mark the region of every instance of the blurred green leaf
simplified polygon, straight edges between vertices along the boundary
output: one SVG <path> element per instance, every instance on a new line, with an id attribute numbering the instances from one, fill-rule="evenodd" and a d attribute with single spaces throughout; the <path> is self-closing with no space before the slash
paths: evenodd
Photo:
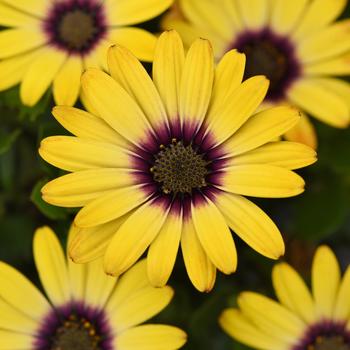
<path id="1" fill-rule="evenodd" d="M 6 133 L 5 131 L 1 130 L 0 131 L 0 155 L 1 155 L 7 152 L 15 142 L 20 134 L 21 134 L 21 130 L 19 129 L 17 129 L 10 133 Z"/>
<path id="2" fill-rule="evenodd" d="M 31 194 L 31 200 L 36 206 L 44 215 L 50 219 L 55 220 L 63 220 L 67 218 L 68 214 L 66 210 L 62 208 L 51 205 L 45 202 L 42 198 L 41 193 L 41 189 L 47 182 L 47 180 L 40 180 L 35 186 Z"/>

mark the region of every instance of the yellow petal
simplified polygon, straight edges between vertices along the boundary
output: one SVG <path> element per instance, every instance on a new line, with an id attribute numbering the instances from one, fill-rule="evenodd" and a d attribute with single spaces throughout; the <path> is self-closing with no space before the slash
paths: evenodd
<path id="1" fill-rule="evenodd" d="M 282 106 L 269 109 L 260 112 L 253 116 L 229 139 L 223 144 L 224 149 L 227 150 L 228 156 L 235 156 L 256 148 L 278 137 L 295 125 L 300 119 L 300 112 L 295 108 L 287 106 Z"/>
<path id="2" fill-rule="evenodd" d="M 6 5 L 4 0 L 4 5 L 2 2 L 0 5 L 0 25 L 7 27 L 21 27 L 40 26 L 40 23 L 37 18 L 25 12 L 19 11 L 15 8 L 11 6 L 15 5 L 10 0 L 8 5 Z"/>
<path id="3" fill-rule="evenodd" d="M 98 112 L 98 116 L 102 118 L 118 132 L 131 142 L 138 144 L 148 136 L 151 131 L 151 127 L 141 109 L 128 93 L 111 77 L 102 71 L 95 69 L 89 69 L 82 75 L 82 86 L 84 94 L 94 109 Z"/>
<path id="4" fill-rule="evenodd" d="M 335 20 L 343 11 L 347 3 L 347 0 L 314 0 L 310 2 L 310 3 L 300 21 L 293 36 L 296 38 L 301 39 L 310 34 L 317 31 L 326 26 Z"/>
<path id="5" fill-rule="evenodd" d="M 9 88 L 19 83 L 22 79 L 25 73 L 33 60 L 42 52 L 39 48 L 38 50 L 34 50 L 29 52 L 6 59 L 0 62 L 0 90 L 4 90 Z"/>
<path id="6" fill-rule="evenodd" d="M 46 38 L 40 27 L 34 27 L 26 28 L 5 29 L 0 32 L 0 59 L 11 57 L 39 47 L 46 43 Z"/>
<path id="7" fill-rule="evenodd" d="M 289 99 L 296 105 L 318 119 L 334 127 L 344 128 L 348 126 L 349 120 L 349 109 L 347 103 L 338 95 L 334 91 L 330 90 L 324 86 L 320 85 L 318 79 L 312 78 L 304 78 L 295 83 L 288 92 Z"/>
<path id="8" fill-rule="evenodd" d="M 246 59 L 245 55 L 235 50 L 230 50 L 222 57 L 217 66 L 215 72 L 215 76 L 212 95 L 208 113 L 209 118 L 214 116 L 216 112 L 214 112 L 228 101 L 232 95 L 233 91 L 237 89 L 240 85 L 242 81 L 244 74 Z"/>
<path id="9" fill-rule="evenodd" d="M 228 165 L 267 164 L 285 168 L 292 170 L 307 166 L 316 162 L 316 152 L 311 148 L 303 144 L 294 142 L 284 141 L 278 141 L 276 142 L 271 142 L 252 150 L 235 157 L 230 158 Z"/>
<path id="10" fill-rule="evenodd" d="M 285 263 L 280 263 L 273 268 L 273 283 L 276 294 L 281 303 L 290 310 L 294 312 L 309 324 L 315 321 L 316 317 L 313 300 L 310 292 L 302 279 L 296 271 L 292 267 Z"/>
<path id="11" fill-rule="evenodd" d="M 148 247 L 160 231 L 165 221 L 169 209 L 166 203 L 157 203 L 157 199 L 151 202 L 147 202 L 137 209 L 123 224 L 113 238 L 106 251 L 104 262 L 105 272 L 111 275 L 118 276 L 124 272 L 136 262 Z"/>
<path id="12" fill-rule="evenodd" d="M 147 258 L 147 264 L 148 276 L 152 285 L 156 287 L 161 287 L 166 284 L 170 276 L 174 266 L 180 242 L 182 227 L 183 216 L 182 215 L 182 210 L 180 210 L 176 207 L 172 207 L 166 220 L 158 235 L 149 247 Z"/>
<path id="13" fill-rule="evenodd" d="M 42 158 L 56 167 L 69 171 L 75 171 L 99 168 L 128 168 L 130 165 L 130 159 L 127 151 L 112 144 L 74 137 L 68 136 L 52 136 L 41 141 L 39 153 Z"/>
<path id="14" fill-rule="evenodd" d="M 183 222 L 183 226 L 181 238 L 181 243 L 182 253 L 187 273 L 192 283 L 196 289 L 202 292 L 210 292 L 214 285 L 216 276 L 216 269 L 215 267 L 208 257 L 201 244 L 196 233 L 192 220 L 187 220 Z"/>
<path id="15" fill-rule="evenodd" d="M 225 169 L 223 174 L 220 179 L 220 183 L 219 187 L 229 192 L 249 196 L 267 198 L 281 198 L 294 196 L 303 192 L 305 183 L 301 177 L 295 173 L 287 169 L 269 165 L 259 164 L 257 165 L 243 165 L 233 166 Z"/>
<path id="16" fill-rule="evenodd" d="M 140 23 L 155 17 L 160 14 L 168 8 L 174 0 L 144 0 L 141 2 L 138 0 L 105 0 L 104 5 L 106 8 L 107 18 L 107 22 L 110 24 L 119 26 Z"/>
<path id="17" fill-rule="evenodd" d="M 147 272 L 146 259 L 142 259 L 133 266 L 124 274 L 119 278 L 116 288 L 112 294 L 106 306 L 106 310 L 110 313 L 115 312 L 118 308 L 122 306 L 127 299 L 134 294 L 139 292 L 144 289 L 149 287 L 149 281 L 147 276 Z"/>
<path id="18" fill-rule="evenodd" d="M 284 135 L 285 140 L 292 141 L 302 143 L 316 150 L 318 144 L 316 131 L 313 125 L 310 120 L 305 113 L 301 113 L 301 117 L 299 122 L 292 128 L 287 131 Z"/>
<path id="19" fill-rule="evenodd" d="M 10 6 L 15 8 L 26 13 L 30 13 L 40 18 L 44 17 L 43 16 L 47 11 L 50 4 L 47 0 L 16 0 L 15 4 L 12 0 L 2 0 L 2 2 L 6 3 Z"/>
<path id="20" fill-rule="evenodd" d="M 314 257 L 312 268 L 312 287 L 317 315 L 320 317 L 331 318 L 332 316 L 340 283 L 340 269 L 336 257 L 329 247 L 325 246 L 322 246 L 318 248 Z"/>
<path id="21" fill-rule="evenodd" d="M 136 101 L 151 124 L 156 130 L 164 129 L 167 119 L 166 113 L 162 102 L 157 90 L 147 72 L 133 54 L 126 49 L 120 46 L 114 46 L 109 50 L 108 57 L 108 63 L 110 74 L 128 93 Z"/>
<path id="22" fill-rule="evenodd" d="M 280 340 L 290 344 L 295 344 L 295 340 L 300 338 L 305 331 L 306 325 L 299 317 L 278 303 L 271 299 L 259 294 L 251 292 L 244 292 L 239 295 L 238 299 L 238 303 L 244 315 L 246 316 L 256 324 L 258 324 L 260 329 L 269 334 L 274 335 Z"/>
<path id="23" fill-rule="evenodd" d="M 9 331 L 0 329 L 0 337 L 1 341 L 0 346 L 0 350 L 25 349 L 31 349 L 35 338 L 33 336 L 26 334 Z"/>
<path id="24" fill-rule="evenodd" d="M 284 254 L 284 244 L 283 239 L 278 229 L 271 219 L 258 207 L 253 203 L 244 197 L 223 192 L 216 197 L 216 204 L 224 216 L 227 223 L 234 232 L 251 247 L 261 254 L 273 259 L 277 259 Z"/>
<path id="25" fill-rule="evenodd" d="M 194 131 L 199 127 L 205 116 L 210 100 L 213 85 L 214 73 L 214 67 L 213 52 L 209 42 L 203 39 L 197 39 L 190 48 L 186 56 L 181 81 L 180 90 L 179 111 L 182 122 L 186 125 L 186 129 L 189 134 Z"/>
<path id="26" fill-rule="evenodd" d="M 106 275 L 103 270 L 103 263 L 102 259 L 97 259 L 87 264 L 86 269 L 85 292 L 85 296 L 84 300 L 88 303 L 88 305 L 102 309 L 104 308 L 107 301 L 112 293 L 115 286 L 117 282 L 117 278 Z"/>
<path id="27" fill-rule="evenodd" d="M 57 105 L 63 105 L 70 106 L 74 105 L 79 96 L 80 88 L 80 80 L 83 68 L 82 64 L 82 60 L 80 57 L 70 56 L 69 57 L 56 76 L 53 82 L 53 93 L 55 101 Z"/>
<path id="28" fill-rule="evenodd" d="M 338 294 L 336 298 L 333 315 L 333 317 L 336 321 L 343 322 L 348 319 L 348 317 L 350 313 L 350 301 L 349 297 L 350 293 L 350 267 L 348 267 L 344 275 L 339 287 Z"/>
<path id="29" fill-rule="evenodd" d="M 234 242 L 230 231 L 224 218 L 214 203 L 208 198 L 201 198 L 201 201 L 197 203 L 192 203 L 191 210 L 193 222 L 198 238 L 204 250 L 212 262 L 218 269 L 226 274 L 230 274 L 236 271 L 237 263 L 237 255 Z M 213 232 L 213 227 L 216 230 Z"/>
<path id="30" fill-rule="evenodd" d="M 323 75 L 327 76 L 336 75 L 350 75 L 350 53 L 345 53 L 345 54 L 320 61 L 313 62 L 305 65 L 304 70 L 305 75 L 312 75 L 316 76 Z"/>
<path id="31" fill-rule="evenodd" d="M 264 26 L 268 20 L 269 0 L 236 0 L 238 9 L 242 17 L 242 19 L 246 26 L 250 29 L 258 29 Z"/>
<path id="32" fill-rule="evenodd" d="M 290 348 L 287 342 L 277 339 L 273 333 L 266 333 L 261 330 L 256 326 L 241 312 L 237 309 L 230 308 L 223 311 L 219 318 L 219 323 L 223 330 L 227 333 L 233 338 L 251 347 L 260 349 L 265 350 L 289 350 Z"/>
<path id="33" fill-rule="evenodd" d="M 346 20 L 340 21 L 317 31 L 313 34 L 305 38 L 297 47 L 297 54 L 302 60 L 305 63 L 317 61 L 346 53 L 350 48 L 350 42 L 348 39 L 350 31 L 350 20 Z"/>
<path id="34" fill-rule="evenodd" d="M 164 325 L 155 325 L 149 324 L 132 328 L 117 336 L 115 342 L 115 347 L 120 350 L 173 350 L 178 349 L 185 344 L 187 337 L 183 331 L 175 327 Z"/>
<path id="35" fill-rule="evenodd" d="M 96 227 L 80 228 L 73 224 L 72 229 L 76 232 L 68 247 L 69 256 L 75 263 L 82 264 L 91 261 L 103 256 L 106 249 L 113 236 L 118 230 L 122 223 L 125 221 L 129 214 L 127 214 L 119 218 L 111 221 L 105 224 L 94 226 Z"/>
<path id="36" fill-rule="evenodd" d="M 91 227 L 106 223 L 118 218 L 127 213 L 147 200 L 149 194 L 143 190 L 141 185 L 137 185 L 133 186 L 125 187 L 111 191 L 110 191 L 87 204 L 86 206 L 81 209 L 75 218 L 75 224 L 80 227 Z"/>
<path id="37" fill-rule="evenodd" d="M 54 205 L 66 207 L 80 207 L 84 206 L 93 200 L 115 189 L 133 185 L 136 181 L 130 170 L 124 169 L 105 169 L 101 168 L 99 169 L 85 170 L 65 175 L 55 179 L 46 184 L 41 190 L 44 200 L 49 203 Z"/>
<path id="38" fill-rule="evenodd" d="M 28 334 L 35 334 L 38 328 L 38 321 L 36 321 L 32 318 L 22 312 L 18 307 L 12 306 L 7 303 L 2 299 L 0 301 L 0 312 L 1 316 L 0 321 L 0 329 L 3 329 Z"/>
<path id="39" fill-rule="evenodd" d="M 170 30 L 172 31 L 165 32 L 160 36 L 157 42 L 154 59 L 153 68 L 153 77 L 154 83 L 164 104 L 169 120 L 175 122 L 178 117 L 178 105 L 180 90 L 180 82 L 185 58 L 183 45 L 180 37 L 175 30 Z"/>
<path id="40" fill-rule="evenodd" d="M 155 47 L 157 40 L 155 35 L 143 29 L 131 27 L 124 27 L 111 30 L 108 35 L 111 42 L 125 47 L 129 50 L 139 59 L 143 61 L 153 61 Z"/>
<path id="41" fill-rule="evenodd" d="M 269 83 L 267 79 L 263 76 L 255 76 L 243 82 L 238 88 L 233 90 L 232 94 L 222 101 L 216 110 L 212 109 L 209 111 L 207 119 L 208 128 L 213 134 L 218 144 L 223 142 L 236 132 L 248 119 L 253 114 L 264 99 L 268 89 Z"/>
<path id="42" fill-rule="evenodd" d="M 51 307 L 44 297 L 34 286 L 30 281 L 14 268 L 0 261 L 0 297 L 11 306 L 17 309 L 18 308 L 26 315 L 41 323 L 44 316 L 50 312 Z M 31 302 L 27 303 L 29 299 Z"/>
<path id="43" fill-rule="evenodd" d="M 37 230 L 34 237 L 33 247 L 35 261 L 41 282 L 49 298 L 54 305 L 63 305 L 70 301 L 71 294 L 70 291 L 69 279 L 65 257 L 61 246 L 54 232 L 48 227 L 44 227 Z"/>
<path id="44" fill-rule="evenodd" d="M 20 89 L 20 94 L 22 102 L 26 105 L 31 106 L 35 105 L 37 103 L 54 80 L 57 74 L 67 58 L 67 54 L 56 49 L 48 47 L 33 61 L 24 75 Z M 45 74 L 43 74 L 43 67 L 45 67 Z"/>
<path id="45" fill-rule="evenodd" d="M 83 138 L 91 139 L 97 141 L 107 142 L 122 147 L 129 147 L 126 140 L 106 123 L 104 120 L 93 115 L 92 114 L 76 108 L 65 106 L 55 106 L 52 111 L 53 115 L 60 124 L 74 135 Z"/>
<path id="46" fill-rule="evenodd" d="M 109 318 L 112 328 L 119 334 L 131 327 L 135 326 L 144 322 L 156 315 L 166 307 L 170 302 L 175 292 L 171 288 L 167 286 L 160 288 L 156 288 L 149 286 L 137 291 L 132 291 L 127 299 L 115 309 L 110 310 L 109 314 Z"/>
<path id="47" fill-rule="evenodd" d="M 286 34 L 292 31 L 295 27 L 304 13 L 306 7 L 310 1 L 308 0 L 294 0 L 293 2 L 289 1 L 281 0 L 274 0 L 274 4 L 271 8 L 272 12 L 271 15 L 270 24 L 273 29 L 279 33 Z"/>
<path id="48" fill-rule="evenodd" d="M 204 34 L 207 31 L 212 33 L 216 36 L 227 42 L 232 40 L 231 34 L 237 26 L 235 22 L 235 18 L 230 18 L 230 11 L 226 11 L 235 5 L 227 6 L 228 1 L 223 0 L 219 4 L 210 0 L 194 0 L 188 1 L 184 0 L 180 0 L 179 3 L 185 18 L 194 26 L 200 29 L 203 33 L 203 37 L 208 37 Z"/>

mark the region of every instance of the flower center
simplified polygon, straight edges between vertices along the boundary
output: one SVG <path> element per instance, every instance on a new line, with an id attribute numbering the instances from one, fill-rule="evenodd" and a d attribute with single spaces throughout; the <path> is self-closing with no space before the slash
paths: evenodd
<path id="1" fill-rule="evenodd" d="M 270 84 L 267 98 L 277 100 L 283 98 L 287 89 L 290 85 L 298 76 L 300 72 L 300 67 L 298 62 L 295 57 L 294 51 L 294 47 L 286 37 L 278 36 L 268 30 L 260 32 L 251 32 L 243 33 L 237 40 L 234 45 L 239 51 L 245 53 L 246 57 L 246 65 L 244 79 L 259 75 L 264 75 L 270 80 Z"/>
<path id="2" fill-rule="evenodd" d="M 62 326 L 57 329 L 56 333 L 53 337 L 52 345 L 50 350 L 101 350 L 99 345 L 101 338 L 97 333 L 95 328 L 90 322 L 83 318 L 79 318 L 75 315 L 71 315 L 63 324 Z"/>
<path id="3" fill-rule="evenodd" d="M 86 46 L 94 37 L 97 31 L 97 29 L 94 22 L 94 18 L 89 14 L 81 10 L 76 10 L 66 14 L 62 17 L 61 21 L 58 27 L 58 31 L 60 39 L 71 49 L 80 50 Z"/>
<path id="4" fill-rule="evenodd" d="M 325 337 L 319 336 L 318 338 L 317 336 L 315 343 L 308 346 L 306 350 L 350 350 L 350 345 L 346 343 L 345 342 L 343 337 L 341 336 Z"/>
<path id="5" fill-rule="evenodd" d="M 156 155 L 154 165 L 151 169 L 155 181 L 162 184 L 162 191 L 165 193 L 172 193 L 176 195 L 178 193 L 191 193 L 193 189 L 197 189 L 206 186 L 205 178 L 208 173 L 207 167 L 207 162 L 203 159 L 203 155 L 199 154 L 193 149 L 191 145 L 184 146 L 182 142 L 178 142 L 174 138 L 171 144 L 165 148 L 162 144 L 160 152 Z"/>
<path id="6" fill-rule="evenodd" d="M 44 26 L 45 31 L 48 35 L 51 43 L 56 46 L 72 53 L 77 53 L 81 54 L 90 51 L 96 44 L 106 31 L 105 18 L 102 5 L 92 0 L 88 0 L 84 2 L 76 0 L 55 2 L 48 17 L 45 21 Z"/>

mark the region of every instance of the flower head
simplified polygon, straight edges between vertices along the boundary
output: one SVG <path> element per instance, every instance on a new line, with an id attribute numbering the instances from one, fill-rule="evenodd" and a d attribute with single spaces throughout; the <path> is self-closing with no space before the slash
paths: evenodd
<path id="1" fill-rule="evenodd" d="M 284 253 L 284 245 L 279 230 L 263 211 L 243 196 L 268 197 L 289 197 L 303 192 L 304 180 L 291 170 L 311 164 L 315 161 L 315 151 L 303 145 L 289 142 L 270 142 L 298 122 L 300 115 L 296 109 L 289 107 L 278 107 L 254 114 L 268 90 L 268 82 L 265 77 L 258 76 L 242 81 L 244 73 L 244 55 L 230 50 L 215 68 L 212 49 L 208 40 L 196 39 L 185 57 L 182 43 L 177 33 L 172 31 L 162 34 L 158 41 L 153 68 L 153 82 L 136 58 L 123 47 L 115 46 L 110 49 L 108 59 L 110 75 L 96 69 L 88 70 L 82 77 L 83 91 L 93 114 L 69 107 L 57 107 L 52 111 L 57 120 L 76 136 L 57 136 L 43 139 L 39 152 L 46 161 L 71 173 L 48 183 L 42 190 L 44 200 L 55 205 L 71 207 L 83 207 L 74 219 L 79 232 L 69 246 L 69 254 L 75 262 L 85 262 L 103 255 L 106 273 L 117 276 L 132 266 L 149 247 L 147 259 L 148 275 L 153 285 L 161 286 L 166 283 L 172 271 L 180 243 L 188 274 L 194 285 L 201 291 L 210 290 L 214 284 L 216 268 L 227 274 L 235 272 L 237 263 L 236 250 L 229 226 L 245 241 L 263 255 L 276 259 Z"/>
<path id="2" fill-rule="evenodd" d="M 256 349 L 269 350 L 350 350 L 350 267 L 348 267 L 342 280 L 338 263 L 332 251 L 326 246 L 320 246 L 316 252 L 312 268 L 312 294 L 302 279 L 292 267 L 285 263 L 281 263 L 275 266 L 272 277 L 274 288 L 279 302 L 259 294 L 251 292 L 242 292 L 238 298 L 239 309 L 232 308 L 224 310 L 220 317 L 220 323 L 224 330 L 234 338 Z"/>
<path id="3" fill-rule="evenodd" d="M 101 259 L 85 265 L 77 265 L 66 259 L 56 236 L 47 226 L 37 230 L 34 239 L 34 256 L 40 279 L 48 298 L 43 295 L 20 272 L 0 261 L 0 308 L 1 312 L 0 325 L 0 337 L 2 346 L 9 350 L 21 349 L 42 350 L 125 350 L 159 348 L 172 350 L 180 348 L 186 341 L 186 333 L 175 327 L 153 324 L 139 325 L 160 312 L 172 300 L 173 292 L 170 287 L 154 288 L 149 285 L 146 273 L 146 261 L 139 262 L 119 280 L 105 275 L 101 269 Z M 71 233 L 71 238 L 75 235 L 74 228 Z"/>
<path id="4" fill-rule="evenodd" d="M 23 103 L 30 106 L 35 105 L 53 82 L 53 93 L 56 103 L 60 105 L 73 105 L 77 100 L 80 90 L 80 77 L 83 70 L 89 67 L 107 68 L 106 57 L 108 48 L 115 42 L 121 43 L 131 49 L 142 60 L 151 61 L 153 57 L 154 47 L 156 40 L 154 36 L 145 30 L 129 26 L 155 17 L 171 5 L 172 0 L 141 1 L 129 0 L 60 0 L 56 1 L 40 0 L 0 0 L 0 25 L 10 28 L 0 31 L 0 87 L 2 91 L 21 82 L 20 95 Z"/>
<path id="5" fill-rule="evenodd" d="M 247 61 L 245 78 L 261 74 L 266 76 L 271 82 L 264 106 L 284 103 L 294 105 L 323 122 L 335 127 L 344 128 L 350 124 L 350 84 L 334 77 L 350 74 L 350 23 L 348 19 L 335 22 L 346 6 L 347 0 L 326 1 L 322 0 L 288 2 L 284 0 L 271 1 L 261 0 L 178 0 L 170 14 L 166 16 L 163 22 L 164 29 L 177 29 L 188 46 L 199 35 L 210 39 L 214 47 L 214 52 L 217 59 L 221 58 L 226 52 L 233 48 L 246 54 Z M 312 125 L 304 113 L 300 123 L 284 135 L 289 140 L 303 142 L 316 148 L 317 140 Z"/>

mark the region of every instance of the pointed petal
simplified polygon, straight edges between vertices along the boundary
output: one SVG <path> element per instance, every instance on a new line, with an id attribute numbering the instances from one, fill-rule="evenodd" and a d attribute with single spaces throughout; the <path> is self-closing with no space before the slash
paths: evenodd
<path id="1" fill-rule="evenodd" d="M 253 203 L 244 197 L 223 192 L 216 197 L 216 204 L 222 213 L 231 229 L 250 246 L 258 252 L 263 255 L 273 259 L 277 259 L 284 254 L 284 244 L 283 239 L 278 229 L 271 219 L 258 207 Z"/>
<path id="2" fill-rule="evenodd" d="M 184 220 L 181 238 L 181 244 L 182 252 L 188 276 L 195 288 L 201 292 L 210 292 L 214 286 L 216 275 L 216 269 L 214 265 L 210 260 L 203 248 L 199 240 L 192 220 Z"/>
<path id="3" fill-rule="evenodd" d="M 340 283 L 340 269 L 336 257 L 329 247 L 325 246 L 320 246 L 317 250 L 314 257 L 312 268 L 312 287 L 317 315 L 320 317 L 331 318 L 332 316 Z"/>
<path id="4" fill-rule="evenodd" d="M 191 212 L 194 226 L 200 242 L 204 250 L 212 262 L 218 269 L 226 274 L 230 274 L 236 271 L 237 264 L 237 255 L 234 242 L 230 231 L 224 218 L 214 203 L 208 198 L 203 198 L 197 203 L 192 203 Z M 213 235 L 213 228 L 215 228 L 215 232 Z"/>
<path id="5" fill-rule="evenodd" d="M 106 251 L 104 262 L 104 268 L 106 272 L 111 275 L 118 276 L 131 267 L 140 257 L 148 247 L 160 231 L 165 221 L 169 210 L 168 203 L 160 202 L 156 199 L 150 202 L 147 202 L 136 210 L 123 224 L 113 238 Z"/>
<path id="6" fill-rule="evenodd" d="M 273 284 L 278 298 L 282 304 L 290 310 L 294 312 L 309 324 L 315 321 L 316 317 L 313 299 L 305 283 L 296 271 L 292 267 L 285 263 L 280 263 L 275 266 L 273 270 Z"/>
<path id="7" fill-rule="evenodd" d="M 219 187 L 226 191 L 247 196 L 266 198 L 283 198 L 297 195 L 303 192 L 305 184 L 303 179 L 295 173 L 287 169 L 265 164 L 259 164 L 257 165 L 239 165 L 230 167 L 225 169 L 223 174 L 220 178 L 220 183 Z"/>

